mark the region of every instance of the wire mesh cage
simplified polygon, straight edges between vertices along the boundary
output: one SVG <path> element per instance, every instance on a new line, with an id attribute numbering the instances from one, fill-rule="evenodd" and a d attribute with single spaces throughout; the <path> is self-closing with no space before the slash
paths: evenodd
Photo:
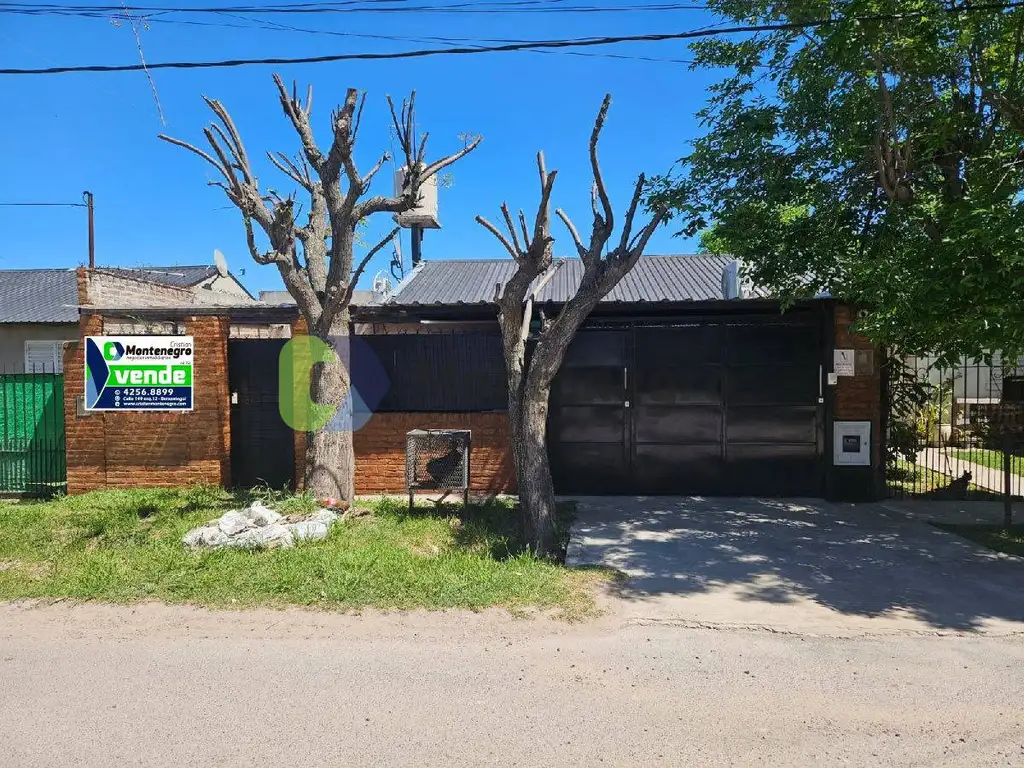
<path id="1" fill-rule="evenodd" d="M 461 491 L 464 503 L 468 504 L 471 458 L 471 430 L 426 430 L 416 429 L 408 432 L 406 436 L 406 485 L 409 495 L 410 509 L 413 505 L 414 495 L 419 490 L 443 491 L 442 499 L 452 492 Z"/>

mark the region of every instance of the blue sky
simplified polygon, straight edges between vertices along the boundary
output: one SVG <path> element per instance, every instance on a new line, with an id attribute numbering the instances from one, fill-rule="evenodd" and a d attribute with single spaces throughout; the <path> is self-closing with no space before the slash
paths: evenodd
<path id="1" fill-rule="evenodd" d="M 715 75 L 665 60 L 690 58 L 684 42 L 671 41 L 581 49 L 588 55 L 524 52 L 373 62 L 152 72 L 167 127 L 161 125 L 151 87 L 143 73 L 0 76 L 0 97 L 6 108 L 0 131 L 4 154 L 0 201 L 78 202 L 85 188 L 96 194 L 97 263 L 104 265 L 211 264 L 214 247 L 224 251 L 233 270 L 252 291 L 281 287 L 275 268 L 255 265 L 247 254 L 239 216 L 220 191 L 205 184 L 211 173 L 201 160 L 155 138 L 162 131 L 197 143 L 209 116 L 200 96 L 221 98 L 236 120 L 251 156 L 258 159 L 261 185 L 284 191 L 293 186 L 262 158 L 266 149 L 295 151 L 299 143 L 277 104 L 271 73 L 314 85 L 314 124 L 322 144 L 329 142 L 329 113 L 350 85 L 369 92 L 356 159 L 365 170 L 390 146 L 385 94 L 399 97 L 416 88 L 419 126 L 430 132 L 431 158 L 460 147 L 459 133 L 481 134 L 485 140 L 475 152 L 451 168 L 454 183 L 439 196 L 443 230 L 426 233 L 424 258 L 492 258 L 506 256 L 499 244 L 473 220 L 477 213 L 495 220 L 502 200 L 532 211 L 538 195 L 534 154 L 543 148 L 549 167 L 560 170 L 553 201 L 568 211 L 582 230 L 589 225 L 589 168 L 585 143 L 604 92 L 615 99 L 601 145 L 602 164 L 617 211 L 624 211 L 637 172 L 667 172 L 699 130 L 694 115 Z M 577 13 L 344 13 L 273 17 L 278 23 L 343 33 L 334 35 L 173 23 L 184 20 L 244 25 L 250 22 L 219 15 L 157 17 L 139 34 L 149 62 L 400 50 L 438 45 L 373 39 L 354 35 L 467 38 L 538 39 L 683 31 L 715 22 L 704 10 Z M 136 63 L 139 55 L 132 30 L 109 19 L 0 16 L 0 66 Z M 86 259 L 85 212 L 79 208 L 0 208 L 0 268 L 75 266 Z M 686 252 L 695 247 L 663 227 L 649 246 L 648 253 Z M 368 241 L 388 230 L 391 221 L 380 216 L 367 233 Z M 556 223 L 559 254 L 572 252 L 568 234 Z M 379 253 L 366 276 L 387 267 L 390 253 Z M 597 56 L 602 53 L 663 59 L 657 62 Z M 382 172 L 377 188 L 386 192 L 390 177 Z"/>

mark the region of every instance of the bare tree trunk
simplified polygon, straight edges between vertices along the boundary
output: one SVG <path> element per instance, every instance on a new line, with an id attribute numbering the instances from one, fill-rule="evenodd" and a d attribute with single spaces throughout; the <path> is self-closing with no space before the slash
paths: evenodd
<path id="1" fill-rule="evenodd" d="M 301 152 L 295 157 L 282 152 L 267 152 L 268 161 L 308 194 L 308 222 L 302 227 L 294 220 L 300 208 L 293 193 L 283 196 L 270 188 L 262 191 L 235 123 L 221 102 L 203 97 L 217 120 L 202 131 L 212 153 L 179 139 L 163 135 L 159 138 L 190 151 L 212 166 L 220 176 L 208 184 L 219 187 L 242 214 L 247 246 L 256 264 L 275 265 L 311 332 L 335 347 L 341 362 L 316 364 L 309 383 L 312 401 L 338 409 L 329 424 L 307 435 L 304 486 L 319 498 L 351 502 L 354 494 L 353 426 L 348 331 L 349 310 L 354 290 L 372 258 L 392 241 L 398 227 L 367 251 L 357 264 L 354 251 L 356 227 L 376 214 L 401 214 L 417 207 L 422 186 L 444 169 L 476 149 L 481 138 L 468 140 L 462 149 L 430 163 L 426 162 L 427 134 L 416 137 L 415 92 L 397 110 L 391 98 L 387 98 L 392 118 L 392 146 L 399 145 L 407 172 L 403 188 L 393 196 L 370 195 L 371 182 L 391 158 L 385 152 L 371 169 L 361 173 L 353 156 L 366 96 L 348 88 L 344 103 L 331 114 L 332 140 L 328 150 L 317 145 L 311 121 L 312 87 L 303 102 L 294 83 L 290 93 L 280 76 L 273 75 L 281 106 L 301 142 Z M 267 238 L 270 248 L 264 251 L 257 236 Z M 304 423 L 293 427 L 302 430 L 311 425 Z"/>
<path id="2" fill-rule="evenodd" d="M 512 444 L 515 457 L 519 500 L 524 519 L 528 527 L 527 534 L 535 549 L 535 554 L 542 556 L 551 554 L 555 547 L 555 525 L 556 505 L 546 442 L 549 390 L 523 389 L 521 400 L 517 399 L 514 409 L 510 408 L 510 425 L 512 432 Z"/>
<path id="3" fill-rule="evenodd" d="M 594 217 L 589 244 L 585 244 L 574 224 L 560 208 L 555 211 L 570 233 L 584 269 L 578 287 L 552 320 L 542 315 L 533 353 L 527 362 L 525 347 L 530 334 L 535 296 L 557 267 L 553 262 L 554 240 L 550 231 L 550 198 L 557 171 L 547 171 L 542 151 L 536 156 L 542 194 L 531 234 L 525 213 L 520 209 L 517 225 L 506 203 L 500 209 L 508 236 L 482 216 L 476 220 L 496 237 L 515 261 L 516 270 L 503 286 L 497 285 L 495 293 L 509 383 L 509 418 L 521 510 L 537 555 L 551 554 L 555 545 L 555 500 L 546 441 L 550 389 L 572 338 L 587 316 L 637 262 L 666 213 L 664 207 L 655 211 L 652 219 L 633 236 L 633 223 L 645 189 L 645 175 L 639 175 L 616 248 L 605 249 L 614 229 L 614 216 L 598 163 L 597 144 L 610 104 L 610 96 L 606 96 L 592 130 L 589 149 L 594 180 L 591 203 Z"/>
<path id="4" fill-rule="evenodd" d="M 311 396 L 315 403 L 336 405 L 338 409 L 330 423 L 308 435 L 306 451 L 305 476 L 305 489 L 319 499 L 333 498 L 341 502 L 351 503 L 354 498 L 354 479 L 355 463 L 352 427 L 352 410 L 348 316 L 347 310 L 336 322 L 324 340 L 333 346 L 338 356 L 338 362 L 314 365 L 311 380 Z"/>

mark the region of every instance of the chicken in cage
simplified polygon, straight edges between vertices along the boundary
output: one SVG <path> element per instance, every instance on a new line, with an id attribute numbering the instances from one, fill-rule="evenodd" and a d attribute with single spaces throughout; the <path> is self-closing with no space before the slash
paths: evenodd
<path id="1" fill-rule="evenodd" d="M 441 501 L 454 491 L 462 491 L 464 504 L 468 504 L 470 476 L 471 434 L 470 430 L 412 430 L 406 434 L 406 486 L 408 491 L 410 511 L 413 507 L 415 492 L 422 490 L 442 491 Z"/>

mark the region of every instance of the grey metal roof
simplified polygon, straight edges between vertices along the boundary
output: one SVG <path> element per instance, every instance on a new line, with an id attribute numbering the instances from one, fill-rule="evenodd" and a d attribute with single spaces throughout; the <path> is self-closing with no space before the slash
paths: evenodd
<path id="1" fill-rule="evenodd" d="M 269 290 L 259 291 L 259 302 L 274 305 L 295 305 L 296 301 L 288 291 Z M 372 291 L 366 290 L 355 290 L 352 295 L 351 306 L 366 306 L 374 303 L 374 296 Z"/>
<path id="2" fill-rule="evenodd" d="M 0 270 L 0 323 L 78 323 L 78 294 L 76 273 L 74 269 L 30 269 L 26 270 Z"/>
<path id="3" fill-rule="evenodd" d="M 142 280 L 167 286 L 187 288 L 194 286 L 218 274 L 216 267 L 211 265 L 195 265 L 191 266 L 139 267 L 124 268 L 114 267 L 100 267 L 102 271 L 118 276 Z"/>
<path id="4" fill-rule="evenodd" d="M 722 291 L 722 270 L 733 258 L 726 256 L 699 254 L 695 255 L 659 255 L 645 256 L 602 301 L 612 303 L 676 302 L 718 300 L 724 299 Z M 400 305 L 450 305 L 485 304 L 494 302 L 497 284 L 504 285 L 514 272 L 516 264 L 510 259 L 496 260 L 455 260 L 422 262 L 399 287 L 390 303 Z M 538 301 L 560 303 L 571 297 L 577 288 L 583 272 L 583 263 L 577 259 L 560 259 L 560 264 L 539 290 Z"/>

